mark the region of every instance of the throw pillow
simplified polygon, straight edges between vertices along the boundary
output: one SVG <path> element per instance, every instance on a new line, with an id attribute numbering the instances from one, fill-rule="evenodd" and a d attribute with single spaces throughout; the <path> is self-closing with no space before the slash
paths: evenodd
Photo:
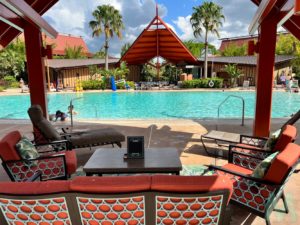
<path id="1" fill-rule="evenodd" d="M 28 138 L 24 137 L 22 137 L 20 141 L 16 144 L 16 148 L 19 153 L 20 157 L 23 159 L 34 159 L 39 157 L 39 153 L 37 151 L 35 147 Z"/>
<path id="2" fill-rule="evenodd" d="M 276 152 L 270 155 L 258 164 L 257 166 L 253 171 L 251 175 L 252 177 L 259 178 L 263 178 L 267 172 L 272 162 L 275 158 L 279 152 Z"/>
<path id="3" fill-rule="evenodd" d="M 281 129 L 279 129 L 277 130 L 271 134 L 270 138 L 269 138 L 264 147 L 264 149 L 269 150 L 273 149 L 274 148 L 279 137 L 281 132 Z"/>

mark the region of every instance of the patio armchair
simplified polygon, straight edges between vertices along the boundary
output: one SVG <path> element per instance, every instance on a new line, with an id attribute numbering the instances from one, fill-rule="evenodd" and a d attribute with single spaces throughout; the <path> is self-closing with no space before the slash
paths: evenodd
<path id="1" fill-rule="evenodd" d="M 236 146 L 228 146 L 236 151 L 240 151 L 249 154 L 254 155 L 263 159 L 274 152 L 278 151 L 280 152 L 285 149 L 286 146 L 290 143 L 294 142 L 296 138 L 297 134 L 297 128 L 294 126 L 290 125 L 286 125 L 283 129 L 278 138 L 275 140 L 271 138 L 267 139 L 268 138 L 255 137 L 251 136 L 243 135 L 240 136 L 240 143 L 235 145 Z M 268 146 L 265 145 L 270 145 Z"/>
<path id="2" fill-rule="evenodd" d="M 43 116 L 41 107 L 38 105 L 33 105 L 28 109 L 28 113 L 34 128 L 38 130 L 42 137 L 38 136 L 34 133 L 34 138 L 36 143 L 44 143 L 63 140 L 67 140 L 69 145 L 69 149 L 73 149 L 80 148 L 96 146 L 111 144 L 113 145 L 115 144 L 121 148 L 121 142 L 125 141 L 125 136 L 121 133 L 111 128 L 99 129 L 85 131 L 79 132 L 67 132 L 64 130 L 60 133 L 56 130 L 52 124 L 45 118 Z"/>
<path id="3" fill-rule="evenodd" d="M 299 161 L 300 153 L 300 146 L 293 143 L 289 143 L 284 150 L 275 155 L 273 160 L 268 159 L 270 163 L 268 168 L 262 176 L 258 178 L 255 174 L 258 166 L 260 167 L 265 163 L 267 159 L 263 160 L 261 158 L 235 150 L 234 148 L 230 148 L 229 159 L 228 164 L 221 167 L 215 166 L 210 166 L 210 169 L 215 171 L 215 174 L 229 178 L 232 182 L 234 191 L 231 200 L 231 202 L 243 207 L 252 213 L 265 219 L 267 225 L 270 225 L 269 217 L 275 206 L 280 199 L 282 199 L 284 204 L 285 212 L 289 212 L 284 193 L 284 187 L 293 173 Z"/>
<path id="4" fill-rule="evenodd" d="M 12 131 L 5 136 L 0 142 L 0 157 L 3 166 L 8 175 L 12 181 L 27 181 L 28 179 L 32 179 L 32 177 L 35 173 L 40 172 L 41 174 L 41 180 L 66 179 L 72 175 L 77 169 L 77 160 L 75 150 L 67 151 L 67 141 L 59 141 L 54 143 L 50 143 L 41 145 L 35 145 L 36 148 L 46 148 L 47 150 L 35 158 L 29 159 L 23 159 L 20 153 L 16 148 L 16 144 L 20 141 L 22 137 L 19 131 Z M 58 147 L 60 151 L 57 152 Z M 65 151 L 62 151 L 64 147 Z"/>
<path id="5" fill-rule="evenodd" d="M 221 142 L 221 143 L 225 143 L 234 144 L 250 148 L 262 149 L 266 148 L 267 141 L 271 141 L 272 137 L 268 138 L 264 137 L 258 137 L 240 134 L 214 130 L 210 130 L 207 134 L 201 136 L 201 141 L 205 151 L 208 155 L 217 157 L 220 156 L 217 151 L 211 152 L 207 147 L 204 140 L 214 140 L 217 144 Z M 283 150 L 287 143 L 292 142 L 295 140 L 297 133 L 296 127 L 292 126 L 300 119 L 300 110 L 295 114 L 285 123 L 282 126 L 278 131 L 279 132 L 277 141 L 275 146 L 271 146 L 271 149 L 266 150 L 273 151 L 278 151 Z"/>

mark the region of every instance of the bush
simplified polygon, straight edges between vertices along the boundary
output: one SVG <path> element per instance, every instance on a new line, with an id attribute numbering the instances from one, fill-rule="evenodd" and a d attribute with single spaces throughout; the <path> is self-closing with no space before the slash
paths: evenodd
<path id="1" fill-rule="evenodd" d="M 3 86 L 0 86 L 0 92 L 3 92 L 5 89 Z"/>
<path id="2" fill-rule="evenodd" d="M 5 76 L 3 79 L 3 83 L 6 88 L 19 88 L 19 83 L 16 79 L 15 77 L 11 76 Z"/>
<path id="3" fill-rule="evenodd" d="M 133 81 L 126 81 L 127 85 L 129 85 L 131 89 L 134 89 L 135 87 L 135 85 Z M 123 82 L 121 83 L 117 83 L 117 89 L 125 89 L 125 86 Z"/>
<path id="4" fill-rule="evenodd" d="M 105 89 L 105 85 L 106 87 L 105 83 L 101 80 L 89 80 L 85 81 L 82 81 L 82 86 L 83 90 L 96 90 Z"/>
<path id="5" fill-rule="evenodd" d="M 222 88 L 223 84 L 223 79 L 219 78 L 208 78 L 204 79 L 197 79 L 185 81 L 183 81 L 181 87 L 184 88 Z M 208 85 L 212 83 L 209 81 L 213 81 L 213 86 L 211 87 Z"/>

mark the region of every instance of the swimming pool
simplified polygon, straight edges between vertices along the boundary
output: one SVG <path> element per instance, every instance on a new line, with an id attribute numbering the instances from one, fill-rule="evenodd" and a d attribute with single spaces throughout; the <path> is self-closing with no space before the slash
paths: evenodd
<path id="1" fill-rule="evenodd" d="M 75 109 L 78 113 L 74 118 L 83 119 L 141 119 L 162 118 L 166 119 L 179 118 L 216 118 L 218 106 L 227 96 L 231 95 L 242 96 L 245 100 L 245 117 L 250 118 L 254 118 L 255 92 L 205 92 L 171 91 L 169 92 L 104 92 L 82 93 L 78 94 L 74 93 L 52 93 L 47 95 L 49 109 L 49 113 L 55 113 L 57 109 L 66 112 L 71 99 L 80 98 L 73 101 Z M 17 96 L 0 96 L 0 118 L 21 119 L 28 118 L 27 110 L 30 105 L 30 100 L 28 95 L 21 95 Z M 300 95 L 295 93 L 279 92 L 275 92 L 273 96 L 272 118 L 286 117 L 299 110 L 300 106 Z M 237 118 L 241 116 L 242 106 L 240 99 L 230 98 L 222 107 L 220 113 L 220 118 Z"/>

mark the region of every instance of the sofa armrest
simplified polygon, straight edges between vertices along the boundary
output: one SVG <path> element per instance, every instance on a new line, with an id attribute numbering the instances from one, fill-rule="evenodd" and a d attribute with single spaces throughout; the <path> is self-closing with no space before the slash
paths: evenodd
<path id="1" fill-rule="evenodd" d="M 25 181 L 39 171 L 41 172 L 41 181 L 56 179 L 67 179 L 67 172 L 66 159 L 64 154 L 58 154 L 51 156 L 44 156 L 34 159 L 27 160 L 7 161 L 2 163 L 5 169 L 12 181 Z"/>
<path id="2" fill-rule="evenodd" d="M 216 171 L 216 174 L 221 175 L 228 175 L 232 178 L 231 179 L 234 177 L 238 177 L 242 178 L 246 180 L 250 183 L 252 182 L 254 183 L 272 186 L 275 187 L 280 187 L 281 185 L 276 184 L 272 182 L 266 181 L 262 179 L 254 177 L 240 173 L 224 168 L 217 166 L 211 165 L 210 164 L 209 169 L 212 170 Z M 221 173 L 217 172 L 220 171 L 221 171 Z"/>
<path id="3" fill-rule="evenodd" d="M 257 137 L 253 136 L 244 135 L 240 135 L 240 143 L 249 145 L 257 147 L 263 148 L 268 140 L 268 138 Z"/>

